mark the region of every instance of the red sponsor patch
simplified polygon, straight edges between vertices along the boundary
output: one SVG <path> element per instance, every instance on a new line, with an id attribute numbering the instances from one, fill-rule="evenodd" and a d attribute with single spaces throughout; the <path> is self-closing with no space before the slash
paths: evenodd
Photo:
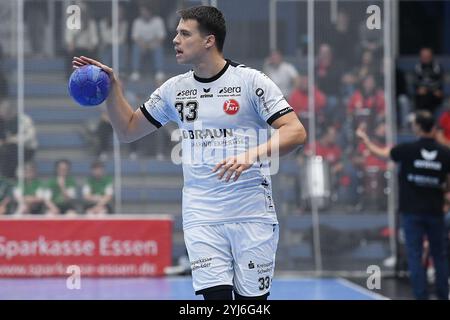
<path id="1" fill-rule="evenodd" d="M 234 99 L 229 99 L 224 102 L 223 108 L 224 112 L 228 114 L 228 115 L 232 115 L 236 114 L 239 110 L 240 107 L 238 102 Z"/>

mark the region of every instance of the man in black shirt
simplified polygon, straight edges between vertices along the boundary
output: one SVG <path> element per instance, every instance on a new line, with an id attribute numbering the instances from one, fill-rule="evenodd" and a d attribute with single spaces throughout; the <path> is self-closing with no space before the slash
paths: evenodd
<path id="1" fill-rule="evenodd" d="M 388 147 L 380 147 L 372 143 L 365 132 L 361 129 L 357 129 L 357 134 L 363 141 L 371 152 L 381 157 L 390 158 L 400 165 L 399 176 L 399 208 L 403 225 L 411 281 L 416 299 L 428 299 L 426 269 L 422 263 L 423 243 L 425 235 L 429 242 L 435 270 L 436 280 L 436 292 L 438 298 L 447 300 L 449 292 L 448 279 L 448 261 L 446 257 L 446 248 L 444 214 L 444 192 L 450 170 L 450 149 L 438 144 L 434 138 L 436 130 L 432 114 L 427 111 L 418 111 L 413 124 L 414 133 L 420 138 L 414 142 L 400 144 L 392 148 Z"/>

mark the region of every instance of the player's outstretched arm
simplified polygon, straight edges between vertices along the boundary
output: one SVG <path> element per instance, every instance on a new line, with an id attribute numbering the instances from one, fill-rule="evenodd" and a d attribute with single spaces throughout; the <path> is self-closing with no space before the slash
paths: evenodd
<path id="1" fill-rule="evenodd" d="M 391 148 L 387 146 L 383 147 L 378 146 L 371 141 L 367 134 L 362 128 L 363 127 L 359 127 L 356 131 L 356 134 L 363 142 L 366 145 L 370 152 L 378 156 L 386 159 L 390 157 L 390 154 Z"/>
<path id="2" fill-rule="evenodd" d="M 122 85 L 111 67 L 107 66 L 96 60 L 82 56 L 80 57 L 74 57 L 72 63 L 74 69 L 78 68 L 88 64 L 96 65 L 108 73 L 111 81 L 111 91 L 106 102 L 108 115 L 115 132 L 121 142 L 132 142 L 156 130 L 157 128 L 150 124 L 140 109 L 134 111 L 123 95 Z"/>

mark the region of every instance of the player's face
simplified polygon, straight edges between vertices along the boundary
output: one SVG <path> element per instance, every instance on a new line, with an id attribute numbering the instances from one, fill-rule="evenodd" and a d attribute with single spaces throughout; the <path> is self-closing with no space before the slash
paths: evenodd
<path id="1" fill-rule="evenodd" d="M 201 34 L 198 28 L 198 21 L 190 19 L 186 20 L 180 19 L 179 23 L 176 30 L 176 35 L 173 40 L 174 46 L 176 53 L 176 58 L 178 63 L 183 64 L 196 64 L 200 61 L 202 57 L 206 52 L 206 37 Z"/>

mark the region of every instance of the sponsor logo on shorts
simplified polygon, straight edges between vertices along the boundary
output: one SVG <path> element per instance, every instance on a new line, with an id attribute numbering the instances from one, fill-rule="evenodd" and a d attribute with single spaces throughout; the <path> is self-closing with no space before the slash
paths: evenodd
<path id="1" fill-rule="evenodd" d="M 269 263 L 258 264 L 256 265 L 258 274 L 261 274 L 268 273 L 272 272 L 273 268 L 273 262 L 269 262 Z"/>
<path id="2" fill-rule="evenodd" d="M 204 258 L 200 258 L 196 260 L 191 262 L 191 270 L 194 271 L 198 269 L 206 268 L 211 266 L 212 262 L 212 258 L 210 257 L 206 257 Z"/>
<path id="3" fill-rule="evenodd" d="M 255 265 L 251 260 L 248 265 L 249 270 L 250 269 L 254 269 L 255 267 Z"/>

